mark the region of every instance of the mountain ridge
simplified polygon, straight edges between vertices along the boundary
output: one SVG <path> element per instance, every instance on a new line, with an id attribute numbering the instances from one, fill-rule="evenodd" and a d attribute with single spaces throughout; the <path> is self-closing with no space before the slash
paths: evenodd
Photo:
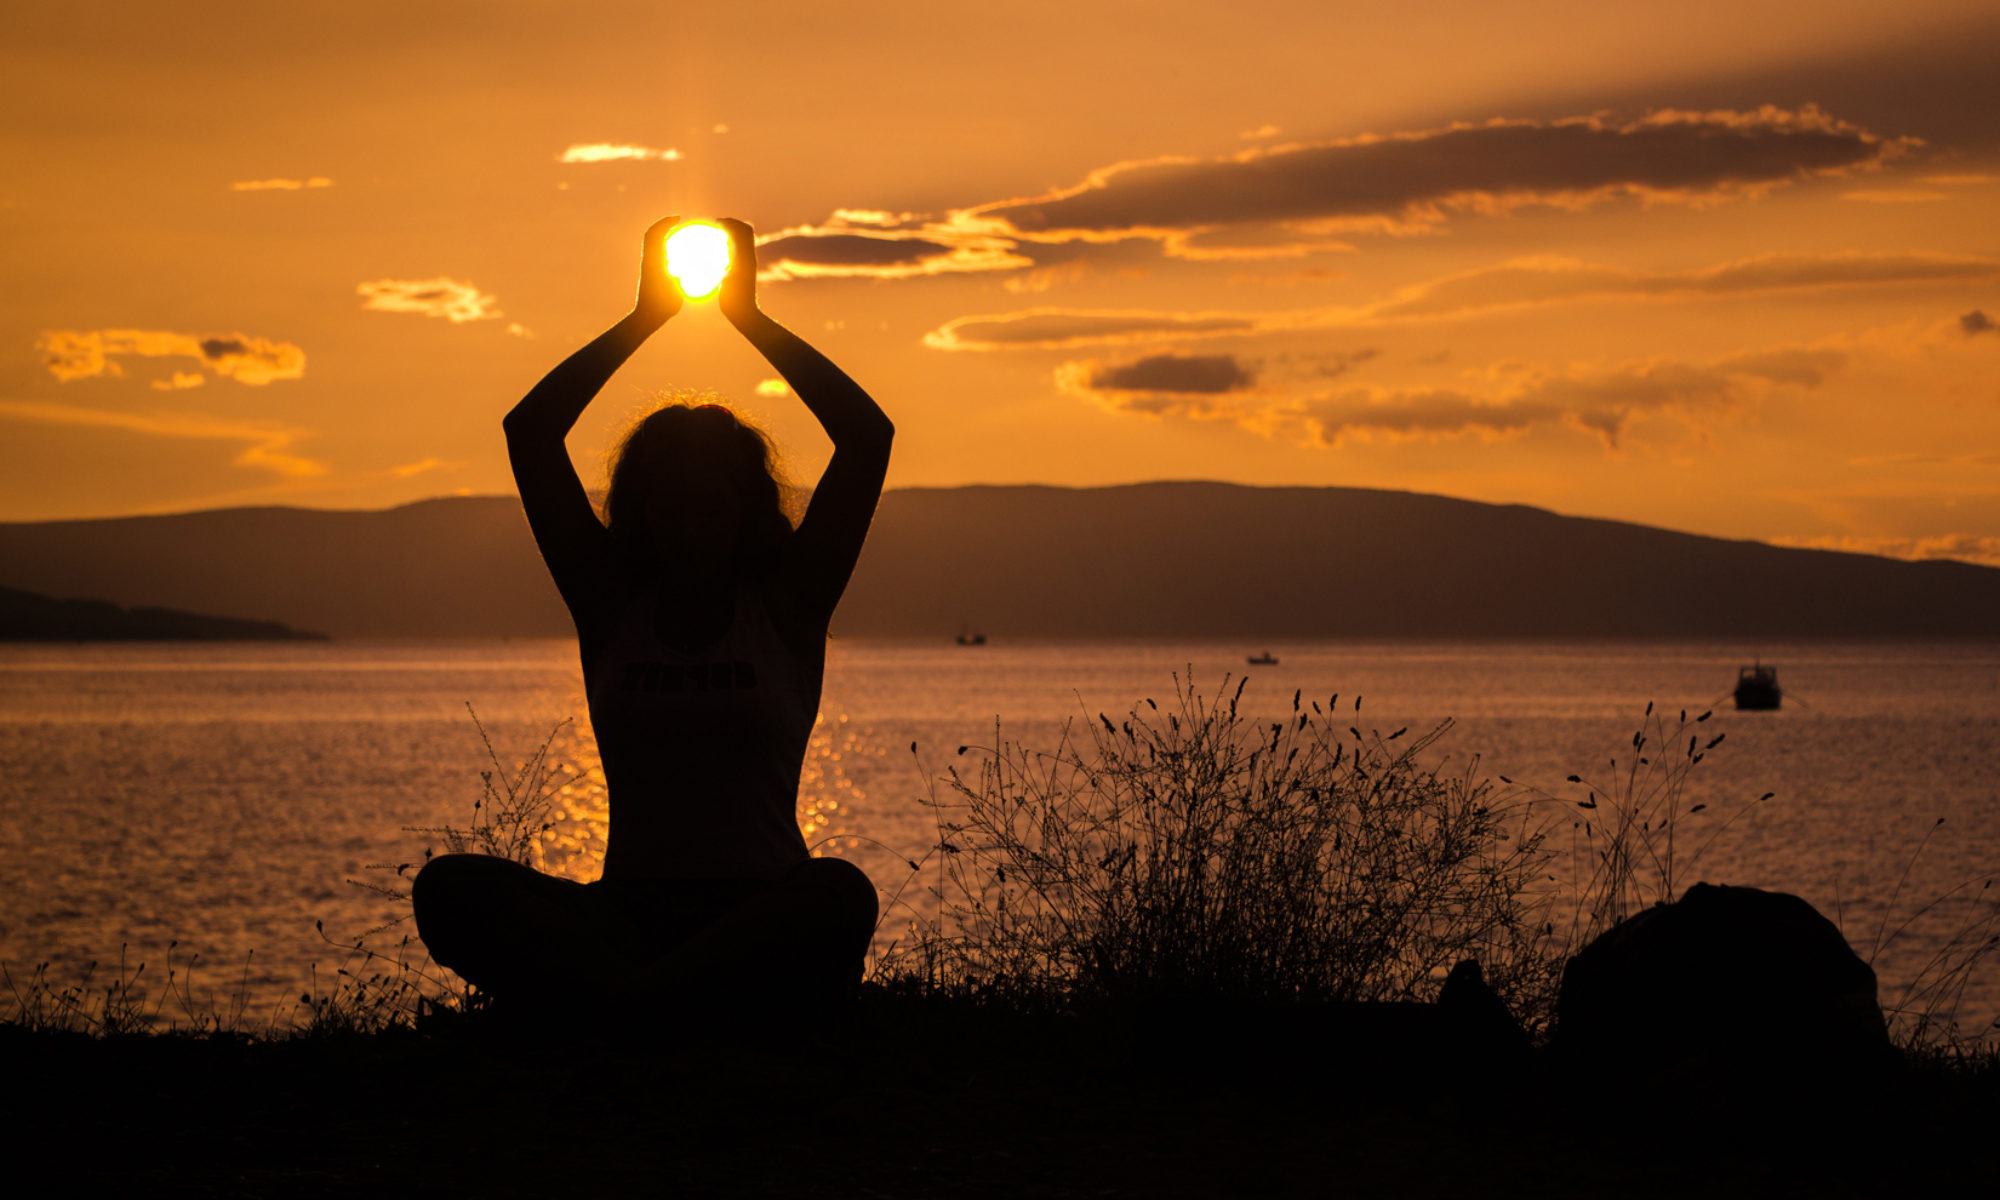
<path id="1" fill-rule="evenodd" d="M 1789 548 L 1421 493 L 1360 488 L 1268 487 L 1200 481 L 1164 481 L 1087 489 L 1023 484 L 889 490 L 833 628 L 846 636 L 948 637 L 967 624 L 995 637 L 1743 637 L 2000 636 L 2000 569 L 1948 561 L 1908 562 L 1837 551 Z M 0 586 L 269 621 L 346 636 L 565 636 L 569 620 L 539 561 L 515 496 L 439 497 L 376 511 L 263 506 L 166 515 L 0 524 Z"/>

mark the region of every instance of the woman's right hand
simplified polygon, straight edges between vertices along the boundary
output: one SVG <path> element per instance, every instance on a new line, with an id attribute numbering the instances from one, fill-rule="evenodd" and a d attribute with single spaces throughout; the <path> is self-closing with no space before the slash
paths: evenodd
<path id="1" fill-rule="evenodd" d="M 719 287 L 719 305 L 725 317 L 740 329 L 749 321 L 761 315 L 756 296 L 757 270 L 756 241 L 754 231 L 749 224 L 734 218 L 721 218 L 716 222 L 728 235 L 731 245 L 730 269 Z"/>
<path id="2" fill-rule="evenodd" d="M 640 276 L 633 314 L 656 326 L 663 324 L 680 311 L 683 298 L 673 279 L 667 274 L 665 260 L 665 243 L 668 233 L 682 222 L 682 218 L 677 215 L 662 218 L 649 227 L 643 238 Z"/>

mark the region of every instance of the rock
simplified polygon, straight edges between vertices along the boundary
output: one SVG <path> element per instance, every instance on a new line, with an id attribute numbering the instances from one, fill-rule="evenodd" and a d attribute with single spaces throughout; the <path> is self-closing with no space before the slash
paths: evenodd
<path id="1" fill-rule="evenodd" d="M 1588 1074 L 1691 1083 L 1806 1083 L 1862 1077 L 1895 1060 L 1877 998 L 1875 972 L 1851 950 L 1839 930 L 1805 900 L 1786 893 L 1697 883 L 1674 904 L 1661 905 L 1632 916 L 1601 935 L 1567 963 L 1562 982 L 1550 1052 L 1560 1066 Z"/>
<path id="2" fill-rule="evenodd" d="M 1466 1051 L 1488 1065 L 1508 1067 L 1521 1065 L 1531 1056 L 1532 1044 L 1526 1032 L 1501 998 L 1485 980 L 1479 963 L 1468 959 L 1457 964 L 1448 976 L 1440 991 L 1436 1004 L 1456 1038 Z"/>

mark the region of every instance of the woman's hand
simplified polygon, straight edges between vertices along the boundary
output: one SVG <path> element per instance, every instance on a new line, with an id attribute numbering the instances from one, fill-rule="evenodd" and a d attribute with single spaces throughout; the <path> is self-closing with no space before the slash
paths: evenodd
<path id="1" fill-rule="evenodd" d="M 665 243 L 668 233 L 682 222 L 682 218 L 677 215 L 662 218 L 649 227 L 643 238 L 640 274 L 633 315 L 657 327 L 676 315 L 682 306 L 683 298 L 673 279 L 667 274 L 665 264 Z"/>
<path id="2" fill-rule="evenodd" d="M 715 223 L 728 233 L 731 245 L 730 267 L 721 285 L 718 300 L 722 313 L 738 328 L 761 315 L 757 306 L 756 293 L 757 266 L 754 231 L 746 222 L 732 218 L 722 218 Z"/>

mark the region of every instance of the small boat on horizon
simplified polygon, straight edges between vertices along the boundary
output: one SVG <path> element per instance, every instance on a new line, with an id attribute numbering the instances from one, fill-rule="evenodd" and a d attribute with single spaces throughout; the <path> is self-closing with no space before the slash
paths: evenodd
<path id="1" fill-rule="evenodd" d="M 1734 690 L 1735 705 L 1738 710 L 1765 711 L 1780 709 L 1783 692 L 1778 683 L 1775 667 L 1762 665 L 1760 661 L 1739 669 L 1739 677 Z"/>
<path id="2" fill-rule="evenodd" d="M 963 625 L 956 638 L 956 644 L 960 646 L 983 646 L 986 642 L 986 636 L 981 632 L 968 633 Z"/>
<path id="3" fill-rule="evenodd" d="M 1266 651 L 1257 655 L 1248 657 L 1247 661 L 1249 665 L 1276 665 L 1279 660 L 1271 652 Z"/>

